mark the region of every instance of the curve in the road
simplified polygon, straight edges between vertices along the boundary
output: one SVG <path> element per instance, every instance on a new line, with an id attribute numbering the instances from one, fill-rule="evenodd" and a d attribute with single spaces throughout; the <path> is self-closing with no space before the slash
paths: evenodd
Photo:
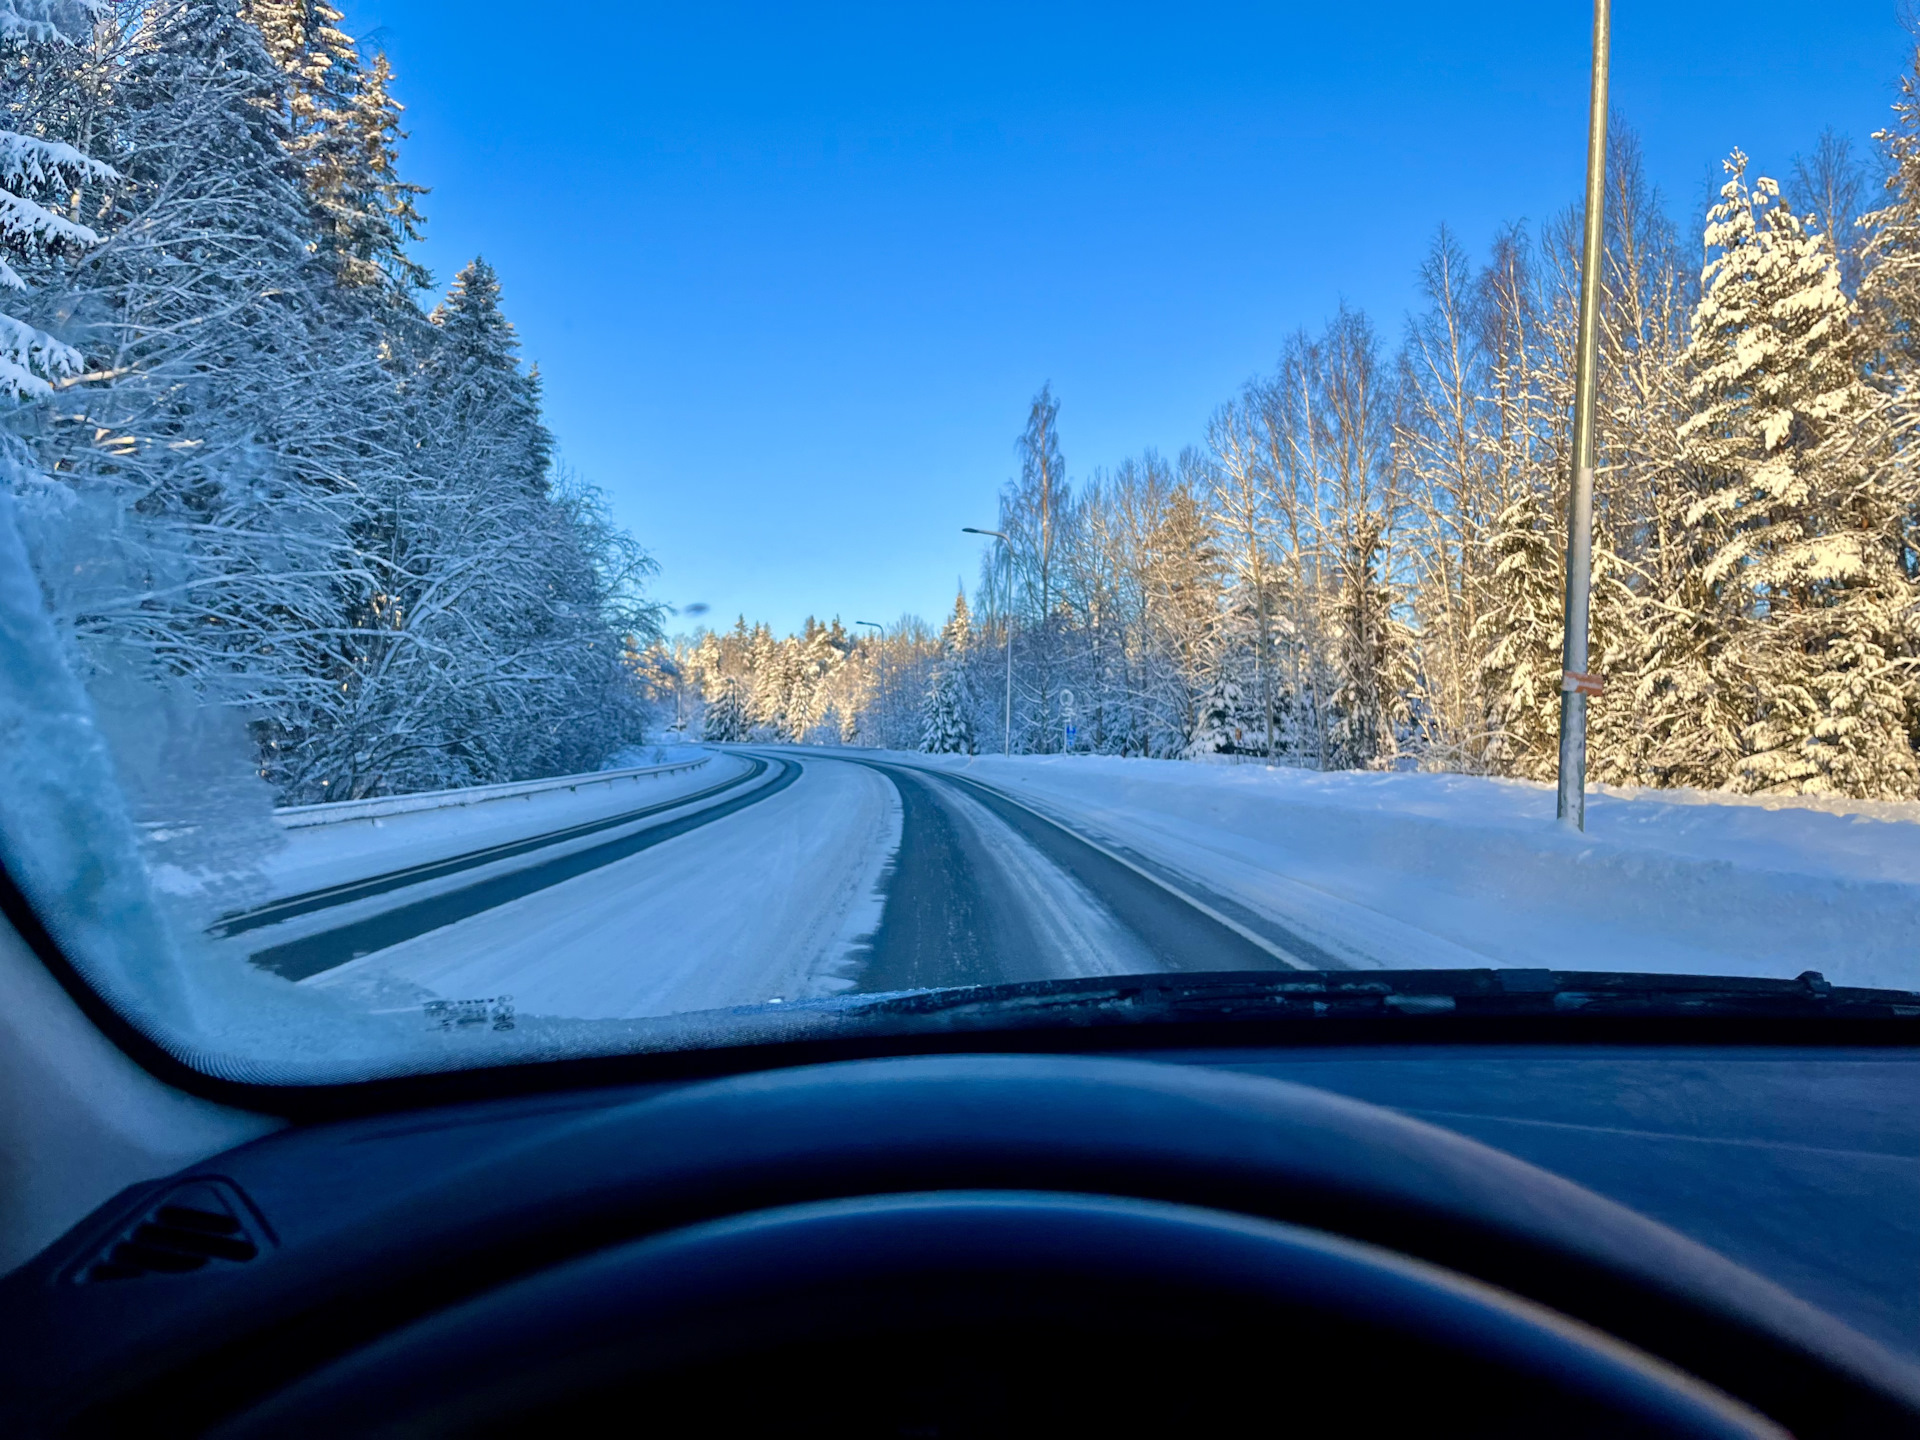
<path id="1" fill-rule="evenodd" d="M 941 787 L 952 787 L 971 797 L 1039 853 L 1075 879 L 1117 918 L 1168 971 L 1193 971 L 1345 968 L 1316 947 L 1288 935 L 1283 942 L 1260 934 L 1218 906 L 986 784 L 947 773 L 845 756 L 834 757 L 886 773 L 900 793 L 903 807 L 902 842 L 887 889 L 887 905 L 858 988 L 867 992 L 1033 979 L 1033 933 L 1013 905 L 983 881 L 992 873 L 976 838 L 941 799 Z"/>
<path id="2" fill-rule="evenodd" d="M 293 980 L 302 979 L 608 865 L 737 812 L 781 792 L 800 777 L 801 764 L 782 757 L 771 762 L 783 767 L 782 773 L 764 785 L 693 812 L 608 841 L 413 902 L 350 923 L 253 952 L 249 958 L 257 966 Z M 769 762 L 759 762 L 763 774 Z"/>
<path id="3" fill-rule="evenodd" d="M 278 923 L 309 913 L 377 895 L 619 827 L 716 796 L 749 783 L 767 770 L 767 762 L 752 758 L 748 771 L 702 789 L 604 818 L 442 859 L 281 898 L 251 910 L 226 914 L 207 930 L 208 935 L 223 937 Z"/>
<path id="4" fill-rule="evenodd" d="M 1350 969 L 1350 965 L 1307 938 L 1225 896 L 1209 891 L 1189 876 L 1180 875 L 1139 854 L 1129 854 L 1123 846 L 1103 842 L 1025 802 L 969 776 L 950 775 L 946 778 L 983 796 L 990 796 L 1002 807 L 1017 810 L 1041 824 L 1084 845 L 1153 886 L 1157 886 L 1265 952 L 1285 968 L 1315 971 Z"/>

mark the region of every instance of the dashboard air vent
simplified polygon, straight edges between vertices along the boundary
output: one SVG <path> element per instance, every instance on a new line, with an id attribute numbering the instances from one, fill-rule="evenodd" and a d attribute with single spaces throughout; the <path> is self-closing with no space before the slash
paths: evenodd
<path id="1" fill-rule="evenodd" d="M 83 1284 L 125 1280 L 160 1274 L 181 1274 L 212 1267 L 217 1269 L 254 1260 L 266 1244 L 266 1232 L 243 1197 L 227 1181 L 191 1181 L 162 1192 L 149 1203 L 130 1224 L 78 1271 L 75 1278 Z"/>

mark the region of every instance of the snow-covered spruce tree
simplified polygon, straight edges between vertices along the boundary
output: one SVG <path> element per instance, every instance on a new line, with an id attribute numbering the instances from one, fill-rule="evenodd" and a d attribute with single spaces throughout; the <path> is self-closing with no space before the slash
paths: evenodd
<path id="1" fill-rule="evenodd" d="M 1866 275 L 1860 294 L 1875 405 L 1867 421 L 1853 431 L 1851 476 L 1861 489 L 1843 502 L 1862 528 L 1861 573 L 1853 588 L 1874 592 L 1881 682 L 1904 699 L 1910 743 L 1920 752 L 1920 468 L 1913 463 L 1920 450 L 1920 46 L 1916 46 L 1894 107 L 1895 123 L 1876 137 L 1886 154 L 1888 176 L 1885 206 L 1864 218 Z M 1905 627 L 1886 623 L 1904 612 Z"/>
<path id="2" fill-rule="evenodd" d="M 1316 431 L 1325 496 L 1315 544 L 1320 556 L 1321 624 L 1328 650 L 1327 765 L 1332 768 L 1372 768 L 1390 764 L 1398 753 L 1400 728 L 1407 717 L 1407 697 L 1414 683 L 1410 633 L 1396 612 L 1399 588 L 1391 546 L 1401 507 L 1392 446 L 1393 378 L 1380 359 L 1377 337 L 1365 316 L 1341 307 L 1317 349 Z"/>
<path id="3" fill-rule="evenodd" d="M 1473 638 L 1482 651 L 1480 670 L 1493 732 L 1485 757 L 1495 773 L 1534 779 L 1551 779 L 1556 772 L 1564 621 L 1561 542 L 1551 511 L 1539 491 L 1529 488 L 1503 510 L 1494 523 L 1490 543 L 1493 571 Z"/>
<path id="4" fill-rule="evenodd" d="M 773 636 L 770 627 L 762 624 L 756 628 L 747 656 L 751 688 L 744 698 L 755 739 L 784 744 L 794 738 L 788 709 L 795 686 L 796 668 L 790 649 Z"/>
<path id="5" fill-rule="evenodd" d="M 940 651 L 931 673 L 923 713 L 921 749 L 928 753 L 974 754 L 973 699 L 969 691 L 967 662 L 971 641 L 971 619 L 963 591 L 956 596 L 954 608 L 940 635 Z"/>
<path id="6" fill-rule="evenodd" d="M 718 692 L 708 694 L 702 729 L 702 739 L 718 743 L 736 743 L 749 739 L 752 727 L 742 700 L 739 681 L 729 677 L 721 680 Z"/>
<path id="7" fill-rule="evenodd" d="M 749 645 L 758 628 L 750 630 L 742 614 L 731 629 L 723 633 L 703 630 L 688 654 L 688 667 L 691 680 L 699 695 L 703 714 L 713 706 L 723 689 L 732 683 L 744 714 L 745 697 L 751 674 L 746 658 Z"/>
<path id="8" fill-rule="evenodd" d="M 1596 781 L 1623 784 L 1650 783 L 1649 677 L 1665 598 L 1674 593 L 1680 575 L 1691 567 L 1684 513 L 1693 498 L 1690 470 L 1682 455 L 1678 429 L 1687 412 L 1683 358 L 1691 303 L 1677 236 L 1644 172 L 1637 139 L 1622 128 L 1610 143 L 1606 277 L 1601 309 L 1601 379 L 1597 425 L 1598 462 L 1590 667 L 1606 676 L 1608 689 L 1589 705 L 1587 776 Z"/>
<path id="9" fill-rule="evenodd" d="M 1241 685 L 1229 668 L 1220 667 L 1197 707 L 1193 732 L 1183 752 L 1184 758 L 1192 759 L 1212 755 L 1239 753 L 1262 745 L 1263 737 L 1260 733 L 1265 714 L 1256 714 L 1257 706 L 1249 706 Z"/>
<path id="10" fill-rule="evenodd" d="M 965 655 L 972 646 L 973 632 L 971 615 L 966 599 L 965 593 L 963 588 L 957 592 L 953 608 L 940 633 L 940 644 L 943 655 L 957 657 Z"/>
<path id="11" fill-rule="evenodd" d="M 1863 380 L 1861 340 L 1832 245 L 1807 220 L 1776 204 L 1777 186 L 1768 178 L 1746 184 L 1746 157 L 1736 151 L 1705 236 L 1710 251 L 1688 356 L 1693 413 L 1681 428 L 1682 444 L 1703 478 L 1688 517 L 1708 554 L 1701 579 L 1727 642 L 1716 669 L 1744 689 L 1740 755 L 1722 782 L 1743 790 L 1911 797 L 1920 790 L 1911 732 L 1912 685 L 1902 683 L 1901 653 L 1912 643 L 1912 580 L 1891 572 L 1887 528 L 1898 508 L 1864 425 L 1874 401 Z"/>
<path id="12" fill-rule="evenodd" d="M 1244 669 L 1247 684 L 1242 686 L 1257 712 L 1241 743 L 1250 735 L 1269 759 L 1276 753 L 1284 705 L 1276 665 L 1277 602 L 1284 586 L 1273 557 L 1275 522 L 1273 497 L 1260 459 L 1252 416 L 1244 401 L 1233 401 L 1217 410 L 1209 423 L 1210 520 L 1220 533 L 1222 551 L 1234 577 L 1220 665 L 1222 675 Z"/>
<path id="13" fill-rule="evenodd" d="M 852 644 L 838 618 L 825 625 L 812 616 L 807 616 L 800 636 L 788 642 L 794 651 L 788 682 L 787 712 L 792 719 L 792 733 L 807 743 L 818 743 L 816 732 L 833 735 L 832 743 L 838 743 L 842 725 L 837 706 L 833 681 Z M 827 711 L 836 712 L 829 724 Z"/>
<path id="14" fill-rule="evenodd" d="M 425 386 L 433 403 L 433 441 L 441 454 L 456 458 L 462 472 L 536 495 L 547 492 L 552 460 L 552 439 L 542 420 L 539 374 L 520 367 L 518 335 L 502 309 L 499 276 L 483 258 L 476 258 L 459 272 L 444 301 L 431 314 L 436 339 L 426 363 Z"/>
<path id="15" fill-rule="evenodd" d="M 1375 517 L 1345 536 L 1336 571 L 1338 588 L 1330 607 L 1333 637 L 1333 668 L 1337 679 L 1330 698 L 1330 758 L 1334 768 L 1384 768 L 1398 756 L 1400 728 L 1408 718 L 1408 701 L 1414 687 L 1412 636 L 1395 611 L 1394 596 L 1382 573 L 1386 549 Z"/>
<path id="16" fill-rule="evenodd" d="M 0 128 L 0 291 L 24 296 L 31 287 L 23 274 L 60 256 L 79 256 L 99 243 L 99 234 L 76 216 L 76 199 L 83 191 L 118 179 L 111 168 L 64 141 L 43 132 L 48 123 L 59 124 L 58 107 L 35 104 L 53 99 L 43 81 L 37 86 L 29 72 L 58 66 L 75 47 L 75 22 L 91 18 L 91 7 L 52 0 L 0 0 L 0 74 L 6 82 L 8 128 Z M 9 311 L 0 307 L 0 398 L 44 398 L 52 392 L 50 382 L 76 374 L 84 363 L 78 350 Z"/>
<path id="17" fill-rule="evenodd" d="M 417 199 L 425 190 L 398 179 L 399 104 L 391 96 L 392 72 L 383 54 L 366 67 L 355 41 L 341 30 L 342 13 L 324 0 L 243 0 L 242 15 L 260 31 L 270 54 L 291 79 L 287 94 L 289 146 L 299 163 L 328 258 L 344 287 L 395 287 L 404 293 L 428 284 L 427 272 L 407 253 L 407 245 L 421 237 Z"/>
<path id="18" fill-rule="evenodd" d="M 940 663 L 935 670 L 924 708 L 921 750 L 928 753 L 943 754 L 974 754 L 974 740 L 969 711 L 964 692 L 964 679 L 955 662 Z"/>

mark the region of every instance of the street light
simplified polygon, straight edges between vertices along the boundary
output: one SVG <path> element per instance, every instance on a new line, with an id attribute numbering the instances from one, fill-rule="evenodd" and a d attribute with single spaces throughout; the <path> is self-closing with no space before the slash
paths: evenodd
<path id="1" fill-rule="evenodd" d="M 971 527 L 962 527 L 962 532 L 990 536 L 998 539 L 1007 550 L 1007 572 L 1005 613 L 1006 637 L 1006 684 L 1004 740 L 1003 753 L 1010 758 L 1011 732 L 1012 631 L 1012 575 L 1010 539 L 1002 532 Z"/>
<path id="2" fill-rule="evenodd" d="M 888 737 L 886 730 L 886 655 L 884 647 L 884 626 L 875 622 L 856 620 L 852 622 L 857 626 L 865 626 L 875 629 L 881 641 L 879 656 L 880 663 L 879 684 L 879 711 L 881 748 L 886 750 Z"/>
<path id="3" fill-rule="evenodd" d="M 1572 441 L 1572 474 L 1569 494 L 1557 812 L 1560 823 L 1584 830 L 1587 696 L 1599 693 L 1602 681 L 1587 671 L 1588 659 L 1598 312 L 1603 251 L 1610 0 L 1595 0 L 1581 290 L 1578 325 Z"/>

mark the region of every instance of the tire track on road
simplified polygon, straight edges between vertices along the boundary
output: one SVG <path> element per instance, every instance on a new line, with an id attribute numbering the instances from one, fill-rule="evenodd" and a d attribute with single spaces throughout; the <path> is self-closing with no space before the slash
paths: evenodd
<path id="1" fill-rule="evenodd" d="M 1290 935 L 1283 946 L 1142 866 L 985 784 L 920 767 L 834 756 L 887 774 L 902 797 L 902 846 L 888 883 L 886 908 L 858 989 L 878 991 L 1051 978 L 1035 929 L 1008 895 L 994 893 L 992 859 L 978 854 L 979 839 L 957 822 L 937 794 L 944 785 L 965 795 L 1084 888 L 1169 971 L 1260 970 L 1346 968 L 1317 947 Z"/>
<path id="2" fill-rule="evenodd" d="M 784 790 L 798 779 L 802 769 L 800 762 L 781 757 L 782 773 L 765 785 L 697 811 L 606 842 L 397 907 L 351 923 L 253 952 L 249 958 L 256 966 L 297 981 L 598 869 L 738 812 Z"/>
<path id="3" fill-rule="evenodd" d="M 616 815 L 359 880 L 346 882 L 278 899 L 251 910 L 224 914 L 206 932 L 218 939 L 283 922 L 314 911 L 373 896 L 607 830 L 699 802 L 751 782 L 767 770 L 767 762 L 755 758 L 747 772 L 705 788 Z"/>
<path id="4" fill-rule="evenodd" d="M 1263 966 L 1179 966 L 1185 969 L 1230 968 L 1278 968 L 1310 971 L 1351 969 L 1350 965 L 1302 936 L 1219 895 L 1193 893 L 1203 887 L 1147 859 L 1096 839 L 1021 800 L 976 779 L 933 770 L 920 772 L 935 775 L 974 794 L 1016 829 L 1038 843 L 1038 835 L 1058 836 L 1087 852 L 1094 854 L 1117 872 L 1127 872 L 1192 909 L 1270 958 Z M 1279 936 L 1260 934 L 1261 930 L 1277 932 Z"/>
<path id="5" fill-rule="evenodd" d="M 1019 968 L 1034 963 L 1040 940 L 1019 909 L 991 892 L 982 878 L 992 876 L 994 860 L 983 852 L 977 832 L 941 802 L 932 785 L 910 771 L 866 764 L 887 778 L 899 795 L 903 811 L 900 846 L 884 884 L 885 898 L 880 925 L 868 943 L 869 953 L 856 986 L 862 991 L 887 991 L 998 983 L 1011 978 L 1035 978 Z"/>

